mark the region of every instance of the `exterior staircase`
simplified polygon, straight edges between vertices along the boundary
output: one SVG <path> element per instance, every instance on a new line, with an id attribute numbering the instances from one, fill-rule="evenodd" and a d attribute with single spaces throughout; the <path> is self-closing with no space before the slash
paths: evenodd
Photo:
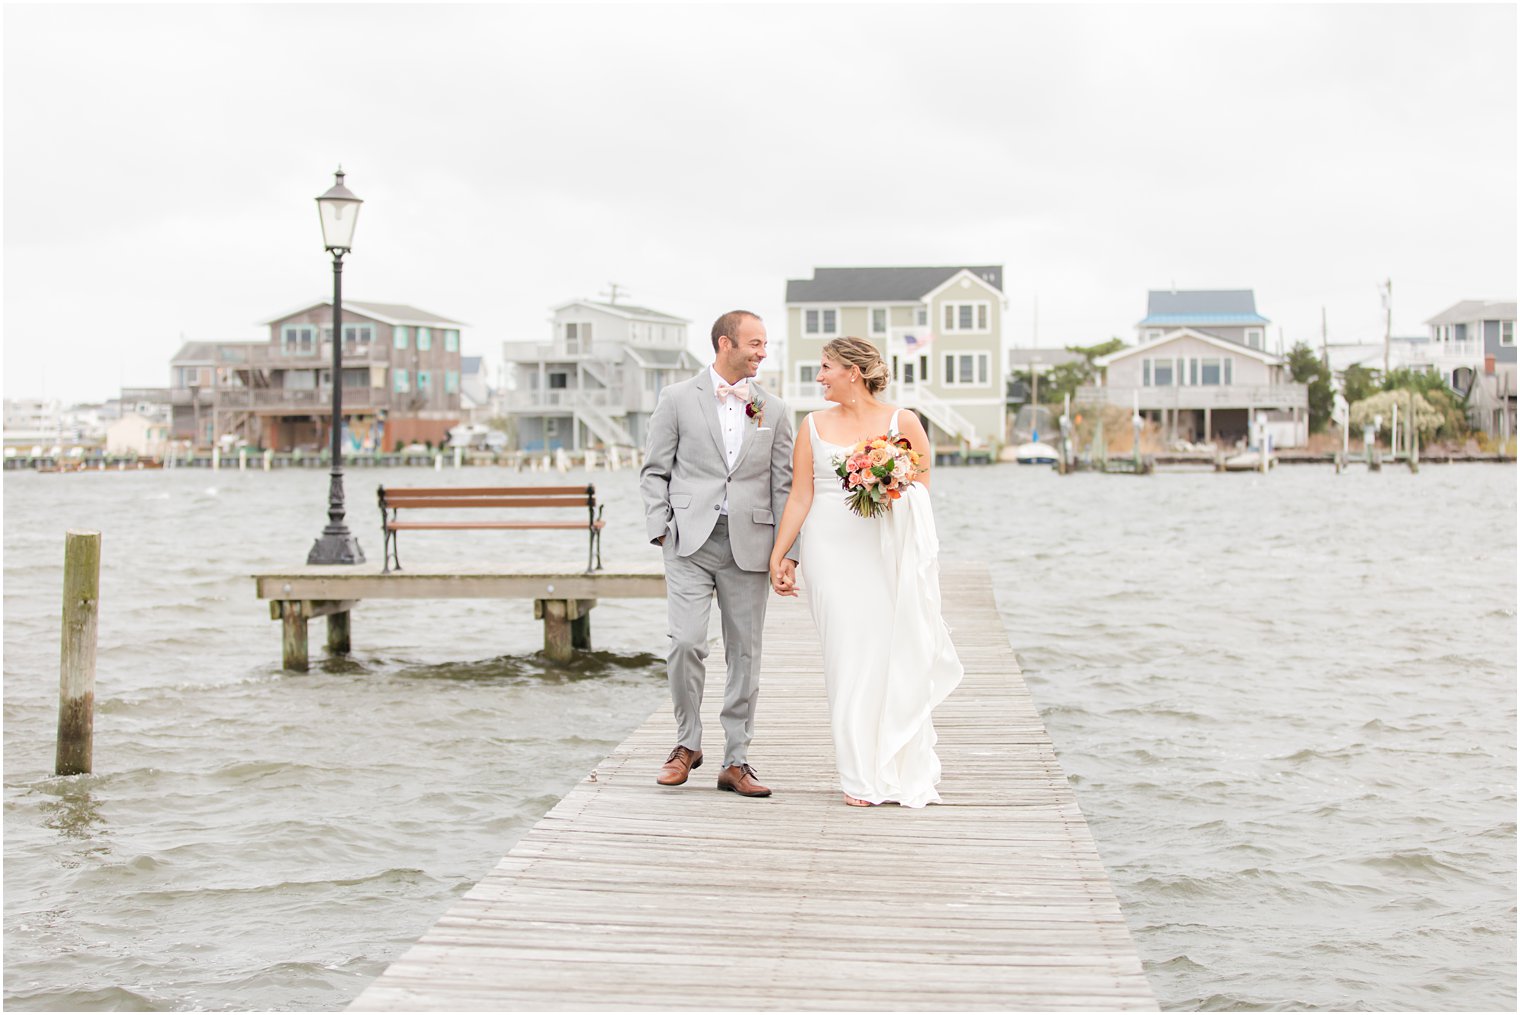
<path id="1" fill-rule="evenodd" d="M 973 445 L 977 444 L 978 437 L 975 425 L 947 402 L 922 385 L 911 385 L 898 383 L 896 387 L 896 400 L 904 406 L 921 412 L 943 431 L 953 435 L 959 440 Z"/>
<path id="2" fill-rule="evenodd" d="M 624 426 L 606 412 L 604 408 L 598 404 L 595 396 L 585 392 L 577 392 L 571 401 L 571 405 L 576 417 L 584 427 L 609 447 L 618 446 L 633 448 L 638 446 L 635 439 Z"/>

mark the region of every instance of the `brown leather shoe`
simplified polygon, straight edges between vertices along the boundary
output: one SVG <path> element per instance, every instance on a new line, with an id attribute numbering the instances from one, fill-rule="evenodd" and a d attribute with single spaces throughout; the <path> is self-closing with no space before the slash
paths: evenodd
<path id="1" fill-rule="evenodd" d="M 703 756 L 701 751 L 694 751 L 678 744 L 671 752 L 657 777 L 657 783 L 666 786 L 676 786 L 684 784 L 687 780 L 691 770 L 701 766 Z"/>
<path id="2" fill-rule="evenodd" d="M 718 789 L 732 791 L 746 797 L 768 797 L 773 791 L 757 782 L 755 770 L 748 763 L 726 767 L 720 774 L 717 783 Z"/>

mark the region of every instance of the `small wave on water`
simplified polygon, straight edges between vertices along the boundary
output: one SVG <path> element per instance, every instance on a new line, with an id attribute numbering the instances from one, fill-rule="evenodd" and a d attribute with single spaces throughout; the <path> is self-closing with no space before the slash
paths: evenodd
<path id="1" fill-rule="evenodd" d="M 505 684 L 562 683 L 591 679 L 604 679 L 626 675 L 664 680 L 664 659 L 649 653 L 624 653 L 592 650 L 578 653 L 566 664 L 550 662 L 541 652 L 524 655 L 511 655 L 470 662 L 453 662 L 430 664 L 408 664 L 399 660 L 389 661 L 396 679 L 427 681 L 458 681 Z M 377 665 L 386 666 L 387 660 L 374 660 Z"/>

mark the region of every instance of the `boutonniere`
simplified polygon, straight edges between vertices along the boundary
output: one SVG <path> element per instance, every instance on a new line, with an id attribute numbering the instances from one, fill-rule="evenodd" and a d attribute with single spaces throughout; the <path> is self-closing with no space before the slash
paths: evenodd
<path id="1" fill-rule="evenodd" d="M 765 403 L 763 399 L 760 395 L 756 394 L 746 405 L 745 409 L 746 415 L 754 420 L 757 427 L 758 428 L 763 426 L 763 418 Z"/>

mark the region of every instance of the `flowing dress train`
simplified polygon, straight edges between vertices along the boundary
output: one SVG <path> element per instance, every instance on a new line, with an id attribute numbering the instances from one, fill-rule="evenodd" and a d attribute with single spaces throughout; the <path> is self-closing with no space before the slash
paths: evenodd
<path id="1" fill-rule="evenodd" d="M 814 461 L 814 500 L 802 530 L 801 568 L 805 593 L 823 645 L 824 672 L 841 787 L 848 795 L 875 803 L 891 801 L 913 808 L 940 801 L 936 788 L 941 774 L 931 713 L 959 683 L 964 673 L 941 613 L 937 540 L 929 494 L 922 486 L 910 486 L 889 512 L 868 520 L 850 512 L 833 460 L 853 447 L 822 440 L 810 414 L 807 423 Z M 894 413 L 889 435 L 899 433 Z"/>

